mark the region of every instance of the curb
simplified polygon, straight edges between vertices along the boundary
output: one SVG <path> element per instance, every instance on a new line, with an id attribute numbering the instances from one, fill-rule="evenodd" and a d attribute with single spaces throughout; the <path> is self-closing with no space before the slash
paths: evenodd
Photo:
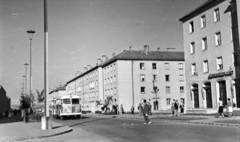
<path id="1" fill-rule="evenodd" d="M 60 135 L 71 132 L 72 131 L 74 130 L 72 128 L 68 128 L 70 129 L 61 132 L 47 135 L 37 136 L 22 138 L 10 139 L 6 139 L 6 141 L 10 141 L 10 142 L 14 141 L 12 142 L 17 141 L 22 141 L 36 139 L 40 139 L 44 138 L 51 137 L 55 136 Z M 67 127 L 69 126 L 64 126 Z M 4 139 L 3 142 L 5 141 Z"/>
<path id="2" fill-rule="evenodd" d="M 159 119 L 155 119 L 159 121 L 172 122 L 187 123 L 192 124 L 207 125 L 221 126 L 228 127 L 240 128 L 240 124 L 223 123 L 209 122 L 192 122 L 188 120 L 187 121 L 185 120 L 175 120 Z M 138 118 L 126 117 L 112 116 L 113 117 L 108 116 L 110 117 L 98 115 L 97 116 L 109 118 L 119 118 L 134 119 L 141 119 L 143 118 Z"/>

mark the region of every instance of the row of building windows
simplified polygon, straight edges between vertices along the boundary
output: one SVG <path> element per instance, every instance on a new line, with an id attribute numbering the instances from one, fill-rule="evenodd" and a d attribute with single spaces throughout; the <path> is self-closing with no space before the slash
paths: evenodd
<path id="1" fill-rule="evenodd" d="M 165 70 L 169 70 L 170 68 L 170 64 L 169 63 L 165 63 L 164 66 L 164 67 Z M 183 63 L 179 63 L 178 66 L 178 68 L 179 70 L 183 70 Z M 145 69 L 145 64 L 144 63 L 140 63 L 140 69 L 143 70 Z M 157 69 L 157 64 L 156 63 L 152 63 L 152 69 L 155 70 Z"/>
<path id="2" fill-rule="evenodd" d="M 140 87 L 140 90 L 141 94 L 146 94 L 146 87 L 142 87 L 144 86 Z M 171 87 L 170 86 L 166 86 L 165 91 L 167 93 L 171 93 Z M 184 93 L 184 86 L 180 86 L 179 89 L 180 93 Z"/>
<path id="3" fill-rule="evenodd" d="M 166 98 L 166 103 L 167 105 L 171 105 L 171 98 Z M 185 104 L 185 99 L 184 98 L 180 98 L 180 102 L 178 103 L 182 103 Z M 176 99 L 175 98 L 175 100 L 176 100 Z"/>
<path id="4" fill-rule="evenodd" d="M 106 79 L 105 78 L 104 85 L 108 85 L 114 83 L 116 83 L 116 76 L 113 76 L 115 77 L 111 77 Z"/>
<path id="5" fill-rule="evenodd" d="M 217 70 L 222 70 L 223 68 L 223 61 L 222 57 L 217 57 L 216 60 L 216 66 Z M 209 65 L 208 60 L 204 60 L 203 63 L 203 71 L 204 73 L 208 73 L 209 71 Z M 193 63 L 191 67 L 192 73 L 192 75 L 197 75 L 196 63 Z"/>
<path id="6" fill-rule="evenodd" d="M 145 82 L 146 78 L 145 79 L 145 75 L 141 74 L 143 75 L 140 75 L 140 80 L 141 82 Z M 170 80 L 170 75 L 165 75 L 165 81 L 169 82 Z M 183 82 L 184 80 L 184 75 L 179 75 L 179 81 Z M 157 82 L 158 81 L 157 76 L 158 75 L 153 75 L 153 80 L 151 81 Z"/>
<path id="7" fill-rule="evenodd" d="M 116 70 L 116 67 L 114 63 L 113 65 L 109 65 L 109 66 L 104 68 L 104 75 Z"/>
<path id="8" fill-rule="evenodd" d="M 107 96 L 112 95 L 116 95 L 116 86 L 115 88 L 107 89 L 105 89 L 105 95 Z"/>
<path id="9" fill-rule="evenodd" d="M 219 8 L 218 8 L 214 10 L 213 13 L 213 21 L 216 22 L 220 21 L 220 13 Z M 201 28 L 205 28 L 207 25 L 206 15 L 202 15 L 200 18 L 200 22 Z M 194 31 L 194 23 L 195 22 L 191 21 L 189 23 L 189 33 L 193 33 Z"/>

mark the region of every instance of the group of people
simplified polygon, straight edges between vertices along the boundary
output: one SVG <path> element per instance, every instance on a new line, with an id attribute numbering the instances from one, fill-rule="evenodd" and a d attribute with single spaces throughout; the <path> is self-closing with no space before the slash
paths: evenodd
<path id="1" fill-rule="evenodd" d="M 180 105 L 177 99 L 175 100 L 174 98 L 171 104 L 171 110 L 172 116 L 178 116 L 179 108 L 180 110 L 180 115 L 181 117 L 184 113 L 184 105 L 183 101 L 181 101 Z"/>
<path id="2" fill-rule="evenodd" d="M 221 115 L 223 119 L 224 117 L 224 113 L 223 112 L 225 111 L 223 111 L 225 107 L 227 109 L 227 113 L 228 117 L 232 117 L 233 115 L 233 107 L 235 107 L 235 103 L 233 103 L 229 97 L 227 100 L 227 105 L 225 106 L 223 106 L 223 102 L 221 98 L 219 98 L 219 101 L 218 106 L 219 104 L 218 112 L 220 115 L 220 117 Z"/>
<path id="3" fill-rule="evenodd" d="M 13 109 L 14 110 L 10 109 L 10 110 L 5 109 L 5 112 L 4 110 L 3 117 L 4 115 L 6 119 L 7 118 L 9 117 L 16 116 L 19 112 L 20 114 L 19 110 Z"/>

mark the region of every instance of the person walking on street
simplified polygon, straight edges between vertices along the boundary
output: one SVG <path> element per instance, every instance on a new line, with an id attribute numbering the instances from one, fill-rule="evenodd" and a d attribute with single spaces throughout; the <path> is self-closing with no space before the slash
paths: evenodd
<path id="1" fill-rule="evenodd" d="M 220 115 L 220 117 L 221 115 L 223 119 L 224 118 L 223 109 L 223 100 L 222 102 L 221 98 L 219 98 L 219 101 L 218 106 L 219 104 L 218 112 Z"/>
<path id="2" fill-rule="evenodd" d="M 132 115 L 134 115 L 134 107 L 132 105 L 131 110 Z"/>
<path id="3" fill-rule="evenodd" d="M 182 100 L 179 106 L 180 108 L 180 115 L 183 116 L 184 110 L 184 104 Z"/>
<path id="4" fill-rule="evenodd" d="M 8 110 L 6 108 L 4 112 L 5 114 L 5 118 L 8 118 Z"/>
<path id="5" fill-rule="evenodd" d="M 175 101 L 174 98 L 171 104 L 171 113 L 173 117 L 174 115 L 174 111 L 175 111 L 174 107 Z"/>
<path id="6" fill-rule="evenodd" d="M 177 115 L 178 117 L 178 112 L 179 104 L 177 99 L 174 104 L 174 108 L 175 112 L 174 111 L 176 117 Z"/>
<path id="7" fill-rule="evenodd" d="M 145 123 L 143 124 L 151 124 L 151 122 L 148 116 L 149 110 L 149 106 L 146 101 L 147 100 L 144 100 L 143 109 L 143 115 Z"/>
<path id="8" fill-rule="evenodd" d="M 227 101 L 227 105 L 226 108 L 227 106 L 228 117 L 234 116 L 233 115 L 233 104 L 230 99 L 229 97 Z"/>

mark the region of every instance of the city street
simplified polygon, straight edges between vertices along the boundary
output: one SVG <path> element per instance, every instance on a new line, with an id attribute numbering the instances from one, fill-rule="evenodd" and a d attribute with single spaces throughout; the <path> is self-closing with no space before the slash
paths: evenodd
<path id="1" fill-rule="evenodd" d="M 166 122 L 160 121 L 156 118 L 152 119 L 152 123 L 148 125 L 143 125 L 143 119 L 137 119 L 111 118 L 107 118 L 92 116 L 87 116 L 80 120 L 76 119 L 71 119 L 62 121 L 54 119 L 57 123 L 63 123 L 73 128 L 73 131 L 69 133 L 53 137 L 36 140 L 34 141 L 55 141 L 62 142 L 77 141 L 92 142 L 96 141 L 101 142 L 101 141 L 108 142 L 114 142 L 116 141 L 121 142 L 125 141 L 138 142 L 174 142 L 211 142 L 239 142 L 240 137 L 240 133 L 239 128 L 228 127 L 218 126 L 198 125 L 182 123 L 174 122 Z"/>

